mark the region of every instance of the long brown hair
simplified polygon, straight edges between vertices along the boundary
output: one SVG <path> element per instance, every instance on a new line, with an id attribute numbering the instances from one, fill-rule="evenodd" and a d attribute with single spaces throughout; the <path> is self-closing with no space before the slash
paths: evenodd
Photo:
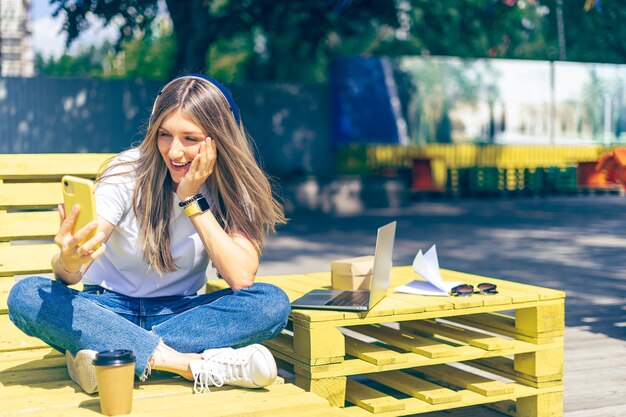
<path id="1" fill-rule="evenodd" d="M 140 223 L 139 244 L 143 250 L 145 260 L 160 274 L 176 270 L 170 247 L 170 223 L 174 199 L 172 179 L 159 151 L 157 143 L 158 129 L 165 118 L 179 108 L 184 115 L 200 127 L 205 135 L 211 137 L 215 142 L 217 150 L 216 166 L 206 182 L 213 199 L 212 212 L 227 233 L 237 232 L 247 236 L 255 245 L 258 252 L 262 251 L 265 235 L 275 231 L 275 226 L 286 222 L 282 205 L 274 198 L 269 179 L 259 166 L 252 152 L 252 144 L 241 123 L 237 123 L 227 100 L 222 92 L 209 81 L 194 76 L 175 79 L 165 86 L 157 99 L 145 137 L 139 146 L 139 159 L 129 169 L 136 177 L 136 185 L 133 198 L 133 210 Z M 130 164 L 121 161 L 116 166 Z"/>

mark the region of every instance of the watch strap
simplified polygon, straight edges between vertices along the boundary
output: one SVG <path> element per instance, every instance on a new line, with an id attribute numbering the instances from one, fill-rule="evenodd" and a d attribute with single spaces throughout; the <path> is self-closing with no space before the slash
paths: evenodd
<path id="1" fill-rule="evenodd" d="M 205 197 L 201 197 L 185 206 L 184 210 L 186 215 L 190 217 L 200 213 L 203 213 L 209 210 L 210 208 L 209 204 Z"/>
<path id="2" fill-rule="evenodd" d="M 199 193 L 182 201 L 178 203 L 179 207 L 184 207 L 197 200 L 200 198 L 204 197 L 203 194 Z"/>

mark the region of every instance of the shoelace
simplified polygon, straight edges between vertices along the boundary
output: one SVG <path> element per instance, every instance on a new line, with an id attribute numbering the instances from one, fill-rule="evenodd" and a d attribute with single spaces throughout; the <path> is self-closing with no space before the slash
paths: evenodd
<path id="1" fill-rule="evenodd" d="M 210 393 L 209 385 L 212 385 L 216 387 L 220 387 L 231 382 L 244 380 L 251 381 L 245 366 L 248 363 L 235 355 L 231 355 L 224 352 L 205 359 L 202 371 L 197 374 L 194 379 L 194 393 L 201 393 L 205 390 Z"/>
<path id="2" fill-rule="evenodd" d="M 224 380 L 219 378 L 219 376 L 215 370 L 203 370 L 195 376 L 194 381 L 194 391 L 197 395 L 205 391 L 210 392 L 209 386 L 212 385 L 218 387 L 223 386 Z"/>

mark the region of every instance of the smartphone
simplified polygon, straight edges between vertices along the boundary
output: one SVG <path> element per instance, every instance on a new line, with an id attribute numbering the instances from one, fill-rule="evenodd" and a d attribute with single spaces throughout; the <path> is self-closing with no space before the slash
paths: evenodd
<path id="1" fill-rule="evenodd" d="M 70 212 L 72 208 L 76 203 L 80 206 L 80 210 L 72 231 L 72 235 L 92 221 L 97 219 L 95 192 L 95 187 L 93 182 L 87 179 L 66 175 L 61 180 L 63 192 L 63 197 L 66 217 Z M 88 237 L 79 243 L 82 244 L 96 235 L 98 229 L 95 229 Z"/>

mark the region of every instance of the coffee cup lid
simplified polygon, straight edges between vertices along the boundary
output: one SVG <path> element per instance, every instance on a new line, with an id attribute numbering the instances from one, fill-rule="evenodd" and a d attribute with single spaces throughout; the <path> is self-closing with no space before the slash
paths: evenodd
<path id="1" fill-rule="evenodd" d="M 95 358 L 92 363 L 97 366 L 110 366 L 121 365 L 130 363 L 134 363 L 136 358 L 131 350 L 109 350 L 103 351 L 97 353 Z"/>

